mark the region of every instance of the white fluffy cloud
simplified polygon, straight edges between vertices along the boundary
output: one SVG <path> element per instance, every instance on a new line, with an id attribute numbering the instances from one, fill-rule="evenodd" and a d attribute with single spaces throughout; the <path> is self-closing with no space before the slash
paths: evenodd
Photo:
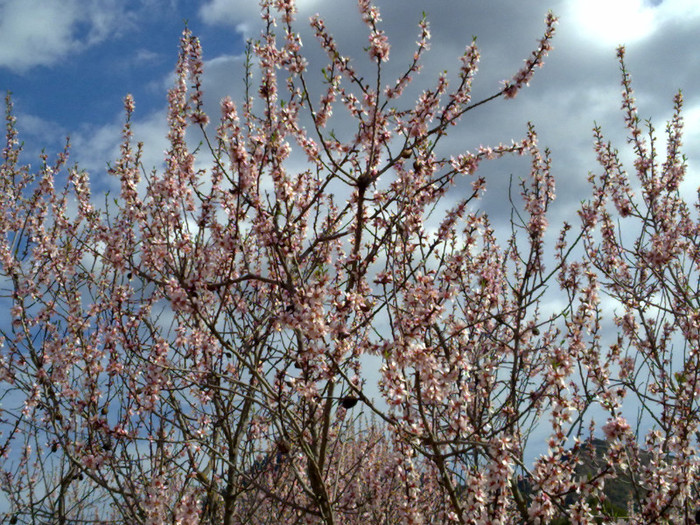
<path id="1" fill-rule="evenodd" d="M 112 0 L 97 3 L 83 0 L 0 0 L 0 67 L 6 67 L 12 70 L 22 72 L 39 65 L 50 65 L 73 53 L 102 41 L 110 35 L 126 25 L 128 17 L 118 1 Z"/>
<path id="2" fill-rule="evenodd" d="M 567 0 L 565 17 L 577 26 L 580 35 L 591 42 L 603 46 L 631 44 L 651 35 L 667 22 L 677 24 L 687 22 L 700 16 L 700 3 L 695 0 L 590 0 Z"/>
<path id="3" fill-rule="evenodd" d="M 257 26 L 260 22 L 260 10 L 259 3 L 253 0 L 245 1 L 217 0 L 212 0 L 205 2 L 199 11 L 199 15 L 207 24 L 226 24 L 235 27 L 237 31 L 247 37 L 251 36 L 253 28 Z M 305 15 L 322 4 L 321 0 L 297 0 L 296 4 L 299 14 Z"/>

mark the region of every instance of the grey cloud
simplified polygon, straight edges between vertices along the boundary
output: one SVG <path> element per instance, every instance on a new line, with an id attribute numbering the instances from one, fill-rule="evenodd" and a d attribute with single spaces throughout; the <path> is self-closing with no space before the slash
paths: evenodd
<path id="1" fill-rule="evenodd" d="M 550 2 L 518 2 L 511 0 L 483 2 L 405 0 L 400 2 L 386 0 L 378 2 L 383 18 L 382 25 L 392 42 L 391 59 L 382 77 L 386 84 L 403 71 L 412 56 L 422 11 L 426 10 L 433 37 L 421 76 L 415 80 L 403 102 L 410 107 L 415 96 L 434 82 L 438 73 L 444 70 L 457 71 L 459 56 L 474 35 L 482 53 L 482 61 L 474 85 L 474 101 L 498 91 L 501 80 L 510 78 L 523 64 L 543 32 L 545 14 L 549 8 L 561 16 L 553 51 L 527 88 L 511 101 L 501 99 L 468 113 L 444 143 L 445 152 L 454 154 L 523 137 L 530 121 L 536 126 L 542 147 L 551 149 L 558 190 L 557 204 L 553 210 L 552 223 L 575 219 L 575 208 L 588 192 L 587 174 L 598 169 L 592 147 L 592 129 L 595 120 L 602 125 L 608 137 L 622 149 L 625 145 L 625 132 L 619 107 L 620 79 L 614 45 L 592 45 L 590 38 L 583 37 L 568 0 L 554 0 Z M 628 64 L 639 99 L 641 115 L 655 118 L 658 129 L 663 130 L 663 119 L 670 115 L 671 99 L 677 88 L 685 88 L 689 110 L 698 104 L 697 86 L 699 78 L 698 18 L 670 16 L 670 2 L 663 2 L 665 13 L 649 36 L 631 43 L 628 48 Z M 297 27 L 304 41 L 304 52 L 310 60 L 309 78 L 319 91 L 320 70 L 327 61 L 307 24 L 308 17 L 318 11 L 337 40 L 341 51 L 352 57 L 355 66 L 370 79 L 374 69 L 362 50 L 367 44 L 367 34 L 354 1 L 307 2 L 300 3 Z M 206 108 L 213 121 L 217 121 L 219 100 L 228 94 L 238 102 L 242 101 L 243 59 L 239 56 L 218 56 L 207 61 L 204 81 Z M 482 165 L 481 173 L 487 177 L 489 190 L 483 204 L 485 210 L 507 222 L 506 197 L 511 174 L 515 180 L 528 175 L 527 159 L 504 159 Z M 261 28 L 256 2 L 226 2 L 215 0 L 199 8 L 199 17 L 207 23 L 226 24 L 255 37 Z M 337 109 L 332 127 L 341 129 L 348 124 L 344 111 Z M 455 200 L 464 192 L 470 181 L 463 179 L 454 191 Z M 690 160 L 694 159 L 692 151 L 698 145 L 689 143 Z"/>

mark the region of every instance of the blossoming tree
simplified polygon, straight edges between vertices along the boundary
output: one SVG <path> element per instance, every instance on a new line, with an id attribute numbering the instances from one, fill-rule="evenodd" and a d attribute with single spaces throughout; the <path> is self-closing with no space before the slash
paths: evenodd
<path id="1" fill-rule="evenodd" d="M 558 518 L 586 524 L 615 519 L 604 503 L 603 486 L 623 464 L 637 473 L 638 498 L 628 511 L 641 520 L 687 516 L 695 469 L 690 442 L 696 425 L 697 334 L 693 273 L 695 225 L 676 193 L 684 165 L 679 159 L 680 116 L 674 121 L 663 182 L 651 174 L 642 182 L 659 190 L 643 205 L 635 205 L 617 161 L 598 133 L 597 147 L 605 170 L 582 214 L 582 232 L 572 237 L 566 224 L 547 253 L 547 210 L 554 197 L 554 180 L 533 128 L 517 142 L 442 157 L 438 145 L 471 109 L 499 98 L 514 98 L 549 52 L 556 18 L 547 14 L 544 36 L 521 70 L 485 101 L 470 98 L 480 53 L 473 41 L 466 47 L 452 88 L 443 74 L 411 104 L 403 91 L 419 71 L 430 36 L 427 21 L 421 20 L 416 51 L 404 74 L 386 85 L 381 74 L 391 52 L 376 6 L 358 1 L 369 34 L 368 57 L 377 74 L 370 82 L 359 74 L 317 16 L 310 22 L 328 59 L 320 86 L 301 53 L 292 1 L 262 2 L 263 36 L 250 49 L 244 102 L 223 99 L 217 127 L 211 130 L 201 97 L 202 59 L 198 40 L 185 30 L 168 107 L 169 147 L 162 170 L 145 171 L 130 128 L 135 102 L 127 95 L 121 154 L 110 170 L 122 186 L 115 203 L 96 204 L 85 172 L 67 165 L 68 150 L 35 172 L 19 162 L 20 147 L 8 98 L 7 135 L 0 176 L 0 270 L 13 321 L 4 333 L 0 364 L 3 491 L 9 501 L 8 522 L 229 523 L 546 523 Z M 522 205 L 513 216 L 511 236 L 499 239 L 478 202 L 488 182 L 476 173 L 481 162 L 508 154 L 529 155 L 532 169 L 522 177 Z M 611 414 L 603 429 L 613 443 L 606 464 L 589 480 L 577 475 L 578 454 L 589 432 L 584 413 L 596 402 Z M 640 449 L 619 410 L 622 392 L 632 390 L 662 424 L 648 446 L 662 445 L 651 467 L 639 461 Z M 620 342 L 603 351 L 597 278 L 625 307 Z M 644 232 L 632 251 L 623 249 L 606 205 L 610 197 L 623 213 L 641 220 Z M 551 428 L 548 452 L 527 466 L 523 453 L 531 430 Z M 656 166 L 640 138 L 629 90 L 625 99 L 642 175 Z M 677 330 L 684 335 L 690 357 L 679 375 L 672 375 L 671 343 Z M 459 176 L 472 179 L 470 192 L 439 217 L 437 211 Z M 331 126 L 337 107 L 351 114 L 355 127 L 343 138 Z M 361 371 L 366 358 L 381 360 L 376 387 Z M 544 298 L 554 290 L 566 300 L 557 312 L 545 308 Z M 294 149 L 306 156 L 306 170 L 291 169 Z M 581 239 L 589 257 L 573 261 L 570 253 Z M 653 320 L 659 315 L 675 319 L 669 328 Z M 681 233 L 670 233 L 676 216 L 683 219 Z M 646 370 L 654 381 L 637 382 L 638 370 Z M 200 136 L 203 144 L 193 151 L 187 137 Z M 69 184 L 57 190 L 56 179 L 67 172 Z M 603 244 L 596 239 L 596 224 L 603 224 Z M 671 281 L 662 272 L 673 261 Z M 625 357 L 625 344 L 639 352 Z"/>
<path id="2" fill-rule="evenodd" d="M 609 383 L 608 394 L 600 401 L 610 417 L 603 431 L 614 444 L 609 465 L 628 470 L 635 490 L 634 507 L 637 522 L 691 523 L 696 512 L 698 496 L 698 464 L 697 459 L 699 408 L 696 396 L 700 391 L 698 283 L 698 213 L 699 200 L 690 206 L 687 199 L 688 190 L 682 187 L 687 170 L 686 159 L 682 152 L 682 94 L 675 95 L 673 116 L 667 125 L 665 156 L 659 149 L 657 135 L 651 122 L 642 125 L 624 61 L 625 48 L 618 49 L 622 75 L 622 108 L 634 157 L 634 177 L 625 171 L 616 149 L 605 141 L 600 127 L 594 128 L 595 146 L 602 172 L 591 176 L 593 195 L 580 209 L 589 271 L 595 271 L 601 281 L 601 286 L 618 306 L 612 320 L 619 329 L 617 339 L 607 350 L 604 366 L 596 370 L 592 381 Z M 651 428 L 641 443 L 622 414 L 623 400 L 629 394 L 646 425 Z M 596 344 L 591 350 L 603 354 Z"/>

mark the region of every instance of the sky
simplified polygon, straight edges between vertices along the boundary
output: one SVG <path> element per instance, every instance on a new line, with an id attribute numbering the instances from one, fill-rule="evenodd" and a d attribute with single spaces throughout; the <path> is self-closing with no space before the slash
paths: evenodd
<path id="1" fill-rule="evenodd" d="M 545 14 L 551 9 L 560 19 L 552 52 L 529 86 L 514 100 L 499 100 L 469 114 L 446 143 L 457 153 L 524 137 L 528 121 L 535 125 L 542 146 L 550 148 L 559 192 L 550 222 L 575 221 L 575 208 L 588 191 L 587 173 L 598 170 L 592 148 L 592 127 L 596 121 L 619 148 L 625 148 L 616 47 L 624 43 L 642 118 L 652 118 L 660 131 L 670 114 L 673 94 L 681 88 L 686 96 L 686 150 L 692 173 L 700 152 L 700 2 L 693 0 L 400 0 L 379 0 L 383 24 L 393 46 L 388 71 L 400 72 L 411 56 L 422 11 L 426 13 L 434 36 L 422 76 L 412 85 L 417 95 L 441 70 L 455 71 L 463 49 L 475 35 L 483 57 L 474 86 L 474 100 L 496 93 L 502 80 L 510 78 L 521 66 L 543 32 Z M 215 122 L 220 99 L 227 95 L 240 101 L 244 42 L 261 34 L 256 0 L 101 0 L 0 0 L 0 92 L 12 91 L 21 138 L 25 143 L 25 162 L 36 163 L 38 152 L 57 153 L 70 135 L 73 161 L 90 172 L 93 188 L 109 187 L 106 165 L 117 158 L 123 117 L 122 100 L 130 92 L 136 100 L 135 126 L 137 139 L 146 142 L 145 167 L 159 166 L 166 148 L 166 93 L 172 82 L 179 37 L 185 24 L 201 39 L 205 61 L 205 103 Z M 319 12 L 346 52 L 362 64 L 367 35 L 354 0 L 299 0 L 297 22 L 312 69 L 321 70 L 320 50 L 308 27 L 308 17 Z M 498 219 L 509 180 L 528 175 L 524 160 L 508 159 L 483 166 L 490 185 L 483 206 Z M 698 183 L 688 179 L 685 189 L 694 193 Z"/>
<path id="2" fill-rule="evenodd" d="M 529 85 L 513 100 L 499 99 L 468 114 L 446 142 L 454 154 L 524 137 L 529 121 L 535 125 L 542 146 L 551 150 L 558 197 L 549 221 L 557 230 L 563 220 L 574 221 L 579 202 L 589 194 L 588 173 L 599 171 L 593 150 L 592 128 L 597 121 L 608 138 L 625 152 L 625 132 L 620 105 L 620 77 L 615 47 L 626 44 L 628 69 L 632 76 L 642 118 L 652 118 L 660 132 L 672 112 L 672 98 L 679 88 L 684 91 L 686 127 L 685 144 L 690 170 L 683 190 L 693 197 L 700 183 L 700 1 L 688 0 L 377 0 L 392 49 L 387 71 L 401 72 L 413 53 L 421 13 L 425 11 L 434 37 L 422 75 L 411 87 L 417 95 L 443 70 L 456 71 L 463 50 L 475 35 L 482 54 L 480 71 L 474 82 L 474 100 L 491 95 L 521 67 L 543 33 L 545 15 L 550 9 L 560 18 L 552 52 Z M 39 152 L 58 153 L 68 135 L 72 143 L 72 159 L 91 174 L 93 188 L 110 188 L 106 165 L 117 158 L 124 114 L 122 101 L 127 92 L 134 95 L 136 106 L 134 125 L 136 138 L 146 143 L 144 167 L 160 166 L 166 146 L 166 93 L 172 83 L 179 38 L 185 24 L 201 39 L 205 62 L 205 107 L 216 123 L 218 101 L 226 95 L 241 101 L 244 41 L 261 33 L 256 0 L 100 0 L 0 0 L 0 91 L 11 91 L 26 153 L 23 161 L 37 165 Z M 308 26 L 308 17 L 319 12 L 345 52 L 362 63 L 367 36 L 354 0 L 299 0 L 298 26 L 310 64 L 310 75 L 321 70 L 320 50 Z M 510 207 L 503 207 L 510 179 L 527 176 L 527 160 L 507 159 L 481 165 L 489 188 L 483 204 L 496 222 L 508 223 Z"/>
<path id="3" fill-rule="evenodd" d="M 398 72 L 411 56 L 421 13 L 426 12 L 434 36 L 422 76 L 413 84 L 417 94 L 442 70 L 456 70 L 458 56 L 474 35 L 483 55 L 474 87 L 474 100 L 497 92 L 501 80 L 512 77 L 542 35 L 544 15 L 551 9 L 560 19 L 552 53 L 529 87 L 514 100 L 501 99 L 469 114 L 447 143 L 456 153 L 524 137 L 527 121 L 535 125 L 542 145 L 551 149 L 559 199 L 552 219 L 572 220 L 572 209 L 586 194 L 588 173 L 596 170 L 591 129 L 596 121 L 619 148 L 626 146 L 619 96 L 619 72 L 614 49 L 620 44 L 627 45 L 627 61 L 638 97 L 641 116 L 652 118 L 660 131 L 671 112 L 673 94 L 681 88 L 686 96 L 686 150 L 692 171 L 700 152 L 700 2 L 693 0 L 438 0 L 382 0 L 377 2 L 393 49 L 388 70 Z M 205 61 L 205 103 L 215 122 L 220 99 L 228 94 L 239 101 L 242 90 L 242 54 L 246 39 L 259 35 L 261 27 L 256 0 L 105 0 L 98 2 L 83 0 L 0 0 L 0 90 L 12 92 L 18 124 L 27 153 L 23 161 L 35 163 L 38 152 L 58 153 L 68 135 L 72 143 L 72 160 L 91 173 L 93 186 L 106 181 L 106 165 L 117 157 L 123 114 L 122 99 L 129 92 L 136 100 L 136 137 L 146 143 L 146 167 L 159 166 L 166 143 L 166 92 L 172 83 L 179 36 L 185 24 L 201 39 Z M 362 63 L 366 36 L 355 0 L 299 0 L 298 26 L 313 68 L 320 50 L 306 23 L 310 16 L 319 12 L 346 52 Z M 525 176 L 525 164 L 506 159 L 486 168 L 493 202 L 484 202 L 496 215 L 511 176 Z M 694 191 L 698 183 L 689 179 L 686 186 Z"/>

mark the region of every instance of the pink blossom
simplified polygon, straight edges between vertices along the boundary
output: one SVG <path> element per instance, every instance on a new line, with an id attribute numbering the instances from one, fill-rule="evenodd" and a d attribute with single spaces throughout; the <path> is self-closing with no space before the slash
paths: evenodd
<path id="1" fill-rule="evenodd" d="M 370 45 L 368 54 L 379 62 L 385 62 L 389 60 L 390 45 L 389 44 L 388 38 L 383 31 L 373 31 L 369 37 Z"/>
<path id="2" fill-rule="evenodd" d="M 627 434 L 630 430 L 630 426 L 627 422 L 623 417 L 618 417 L 609 420 L 602 428 L 603 431 L 606 437 L 611 440 L 615 440 L 620 438 Z"/>

